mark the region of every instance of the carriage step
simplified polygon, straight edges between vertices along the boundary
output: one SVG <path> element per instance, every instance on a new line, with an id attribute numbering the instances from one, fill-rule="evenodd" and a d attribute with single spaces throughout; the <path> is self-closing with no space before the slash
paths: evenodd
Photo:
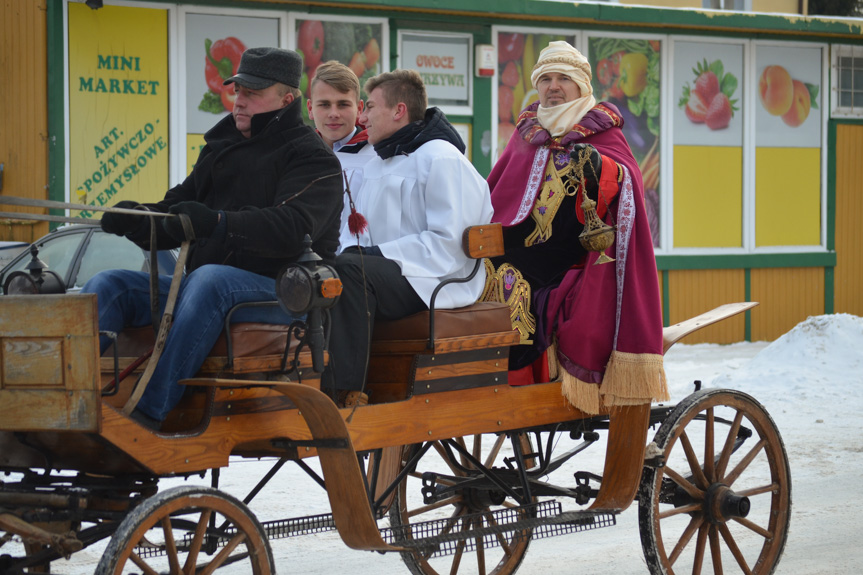
<path id="1" fill-rule="evenodd" d="M 516 507 L 464 515 L 454 519 L 449 518 L 382 529 L 382 538 L 389 544 L 418 550 L 426 558 L 452 555 L 459 549 L 466 551 L 475 551 L 477 539 L 481 536 L 483 548 L 500 547 L 501 541 L 509 538 L 512 542 L 527 539 L 538 539 L 616 525 L 616 515 L 610 512 L 584 511 L 562 512 L 560 502 L 552 500 Z"/>
<path id="2" fill-rule="evenodd" d="M 316 515 L 262 522 L 262 525 L 269 539 L 277 539 L 298 536 L 313 533 L 317 533 L 335 530 L 336 528 L 332 513 Z"/>

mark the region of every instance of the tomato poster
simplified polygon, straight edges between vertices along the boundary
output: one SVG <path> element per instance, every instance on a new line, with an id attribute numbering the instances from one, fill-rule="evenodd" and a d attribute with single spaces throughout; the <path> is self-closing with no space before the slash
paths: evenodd
<path id="1" fill-rule="evenodd" d="M 96 206 L 110 206 L 121 200 L 156 201 L 162 198 L 169 185 L 168 80 L 168 18 L 166 10 L 121 6 L 105 6 L 99 10 L 92 10 L 83 3 L 68 3 L 69 155 L 70 188 L 73 201 Z M 81 217 L 96 218 L 101 212 L 80 212 Z"/>
<path id="2" fill-rule="evenodd" d="M 660 223 L 659 219 L 660 209 L 659 195 L 660 149 L 661 42 L 656 40 L 647 40 L 617 37 L 590 37 L 588 58 L 593 70 L 592 84 L 597 102 L 608 101 L 616 105 L 624 118 L 623 131 L 642 172 L 647 210 L 654 246 L 659 246 Z"/>
<path id="3" fill-rule="evenodd" d="M 575 46 L 575 37 L 571 36 L 537 33 L 501 32 L 497 34 L 498 65 L 497 106 L 498 125 L 497 136 L 497 151 L 496 158 L 500 156 L 513 133 L 520 111 L 538 99 L 538 95 L 531 83 L 531 74 L 540 52 L 544 48 L 552 41 L 564 40 Z"/>
<path id="4" fill-rule="evenodd" d="M 378 21 L 344 21 L 325 19 L 297 19 L 295 23 L 296 49 L 303 57 L 304 67 L 300 88 L 305 98 L 309 98 L 308 88 L 318 66 L 323 62 L 335 60 L 348 66 L 359 78 L 361 89 L 367 79 L 385 70 L 382 56 L 383 36 L 383 24 Z M 304 105 L 303 113 L 307 115 L 307 110 Z"/>

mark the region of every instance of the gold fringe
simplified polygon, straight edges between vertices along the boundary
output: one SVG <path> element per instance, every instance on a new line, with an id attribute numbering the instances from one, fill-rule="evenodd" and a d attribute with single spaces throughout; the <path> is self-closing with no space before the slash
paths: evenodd
<path id="1" fill-rule="evenodd" d="M 600 391 L 606 406 L 643 404 L 653 401 L 666 401 L 670 400 L 663 363 L 663 356 L 656 354 L 637 354 L 613 351 L 607 364 Z"/>
<path id="2" fill-rule="evenodd" d="M 594 415 L 599 414 L 601 401 L 599 392 L 600 386 L 596 384 L 588 383 L 580 380 L 571 374 L 565 369 L 561 368 L 560 371 L 562 375 L 562 384 L 561 388 L 563 396 L 567 399 L 572 406 L 589 415 Z"/>

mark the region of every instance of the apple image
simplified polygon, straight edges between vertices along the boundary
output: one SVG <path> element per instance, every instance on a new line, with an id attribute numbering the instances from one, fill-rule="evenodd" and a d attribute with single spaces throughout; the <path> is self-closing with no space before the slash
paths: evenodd
<path id="1" fill-rule="evenodd" d="M 811 106 L 810 92 L 805 84 L 798 80 L 793 80 L 793 93 L 792 104 L 787 113 L 782 115 L 782 120 L 788 125 L 792 127 L 798 127 L 805 121 L 809 114 Z"/>
<path id="2" fill-rule="evenodd" d="M 776 116 L 781 116 L 788 112 L 791 107 L 793 98 L 794 91 L 792 79 L 788 72 L 784 67 L 777 65 L 772 65 L 765 68 L 759 80 L 759 93 L 762 104 L 765 110 L 769 113 Z"/>

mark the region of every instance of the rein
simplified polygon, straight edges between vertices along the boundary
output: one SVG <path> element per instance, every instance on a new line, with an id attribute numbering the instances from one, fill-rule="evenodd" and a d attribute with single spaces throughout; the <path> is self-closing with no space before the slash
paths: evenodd
<path id="1" fill-rule="evenodd" d="M 94 206 L 46 200 L 22 198 L 9 196 L 0 196 L 0 204 L 30 207 L 36 207 L 82 211 L 95 211 L 126 214 L 149 217 L 151 234 L 150 261 L 150 300 L 153 325 L 156 335 L 155 347 L 142 375 L 121 412 L 128 416 L 135 408 L 147 387 L 163 350 L 173 321 L 173 313 L 188 253 L 188 249 L 194 235 L 189 218 L 184 214 L 179 215 L 187 239 L 182 243 L 173 274 L 164 313 L 160 319 L 158 315 L 158 270 L 157 251 L 155 239 L 156 229 L 156 217 L 179 217 L 174 214 L 155 212 L 149 210 Z M 100 220 L 41 214 L 6 212 L 0 212 L 0 216 L 21 219 L 75 223 L 100 224 Z"/>

